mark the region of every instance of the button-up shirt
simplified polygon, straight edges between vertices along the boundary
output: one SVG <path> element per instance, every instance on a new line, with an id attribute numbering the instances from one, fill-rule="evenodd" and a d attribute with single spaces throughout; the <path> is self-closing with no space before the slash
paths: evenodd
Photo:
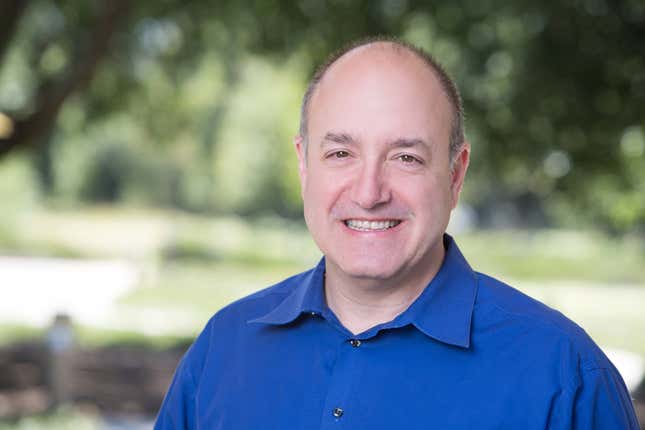
<path id="1" fill-rule="evenodd" d="M 445 235 L 446 254 L 440 270 L 409 308 L 392 320 L 355 335 L 345 328 L 324 301 L 324 259 L 313 269 L 233 303 L 215 314 L 181 361 L 158 416 L 155 429 L 311 430 L 446 429 L 639 429 L 630 398 L 618 371 L 583 330 L 559 313 L 498 281 L 471 269 L 452 239 Z"/>

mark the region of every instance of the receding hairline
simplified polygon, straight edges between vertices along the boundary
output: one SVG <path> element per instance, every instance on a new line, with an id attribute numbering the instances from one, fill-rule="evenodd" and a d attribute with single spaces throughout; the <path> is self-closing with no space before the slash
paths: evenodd
<path id="1" fill-rule="evenodd" d="M 316 71 L 308 86 L 303 98 L 301 109 L 301 117 L 299 133 L 303 139 L 306 150 L 308 137 L 309 113 L 312 101 L 327 74 L 337 65 L 366 50 L 380 50 L 408 56 L 419 61 L 428 68 L 432 75 L 437 80 L 442 91 L 445 96 L 452 111 L 452 120 L 450 138 L 449 142 L 451 157 L 455 155 L 463 144 L 465 139 L 463 130 L 464 116 L 461 98 L 456 85 L 440 63 L 424 50 L 412 44 L 395 38 L 385 37 L 372 37 L 374 38 L 363 39 L 353 42 L 332 54 Z"/>
<path id="2" fill-rule="evenodd" d="M 339 51 L 340 55 L 330 57 L 333 61 L 328 61 L 321 69 L 321 73 L 316 83 L 316 89 L 320 86 L 326 78 L 345 62 L 352 60 L 353 58 L 371 53 L 385 57 L 393 54 L 403 59 L 410 59 L 418 61 L 425 66 L 425 61 L 414 51 L 407 45 L 389 40 L 375 40 L 354 46 L 344 50 Z M 434 69 L 431 69 L 433 75 L 436 75 Z M 387 58 L 386 61 L 391 61 L 391 58 Z"/>

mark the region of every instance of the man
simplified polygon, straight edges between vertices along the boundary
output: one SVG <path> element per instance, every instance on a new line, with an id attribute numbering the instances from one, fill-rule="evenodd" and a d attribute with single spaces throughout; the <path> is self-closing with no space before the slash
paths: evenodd
<path id="1" fill-rule="evenodd" d="M 316 268 L 240 300 L 216 313 L 182 360 L 158 417 L 155 429 L 547 429 L 638 429 L 630 399 L 618 372 L 584 331 L 560 314 L 496 280 L 473 271 L 445 231 L 451 211 L 456 205 L 468 165 L 470 146 L 464 141 L 462 107 L 456 87 L 438 64 L 420 50 L 399 42 L 383 40 L 359 43 L 333 58 L 316 74 L 304 98 L 300 133 L 296 142 L 306 222 L 324 257 Z"/>

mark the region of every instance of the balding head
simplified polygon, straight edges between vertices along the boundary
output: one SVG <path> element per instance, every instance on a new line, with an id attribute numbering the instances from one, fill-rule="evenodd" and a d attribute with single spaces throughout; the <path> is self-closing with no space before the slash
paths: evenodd
<path id="1" fill-rule="evenodd" d="M 464 115 L 461 99 L 456 85 L 438 62 L 423 50 L 413 45 L 395 39 L 383 38 L 378 38 L 359 41 L 349 45 L 331 56 L 315 73 L 309 84 L 302 101 L 300 127 L 299 132 L 306 150 L 308 144 L 311 106 L 315 101 L 316 96 L 327 76 L 344 63 L 361 56 L 369 55 L 373 68 L 390 61 L 398 61 L 421 64 L 431 73 L 432 77 L 440 85 L 441 91 L 450 107 L 451 113 L 451 119 L 449 140 L 450 156 L 451 162 L 465 141 L 464 130 Z"/>
<path id="2" fill-rule="evenodd" d="M 460 118 L 460 109 L 452 101 L 458 99 L 436 68 L 429 66 L 426 59 L 406 46 L 396 43 L 379 41 L 357 46 L 331 61 L 315 78 L 305 99 L 303 133 L 310 141 L 306 153 L 304 136 L 297 137 L 295 141 L 306 221 L 314 239 L 326 257 L 326 280 L 332 283 L 361 283 L 367 288 L 400 288 L 404 284 L 425 286 L 441 263 L 444 251 L 442 237 L 448 223 L 450 213 L 457 203 L 469 161 L 469 146 L 463 142 L 460 122 L 455 133 L 454 118 Z M 459 150 L 451 150 L 452 141 Z"/>

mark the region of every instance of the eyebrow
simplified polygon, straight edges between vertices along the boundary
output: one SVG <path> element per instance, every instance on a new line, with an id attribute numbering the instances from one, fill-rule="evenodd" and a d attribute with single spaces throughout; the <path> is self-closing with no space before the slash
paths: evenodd
<path id="1" fill-rule="evenodd" d="M 399 138 L 387 143 L 390 148 L 411 148 L 418 147 L 430 150 L 432 145 L 428 142 L 420 138 Z M 357 139 L 346 133 L 327 132 L 322 141 L 322 147 L 331 142 L 340 144 L 351 145 L 357 145 L 358 143 Z"/>
<path id="2" fill-rule="evenodd" d="M 358 142 L 350 135 L 346 133 L 339 133 L 327 132 L 324 137 L 322 142 L 323 146 L 326 142 L 332 142 L 342 144 L 349 144 L 354 145 Z"/>
<path id="3" fill-rule="evenodd" d="M 430 149 L 431 144 L 422 139 L 418 138 L 406 139 L 408 138 L 399 138 L 389 143 L 388 146 L 395 148 L 403 148 L 420 147 Z"/>

